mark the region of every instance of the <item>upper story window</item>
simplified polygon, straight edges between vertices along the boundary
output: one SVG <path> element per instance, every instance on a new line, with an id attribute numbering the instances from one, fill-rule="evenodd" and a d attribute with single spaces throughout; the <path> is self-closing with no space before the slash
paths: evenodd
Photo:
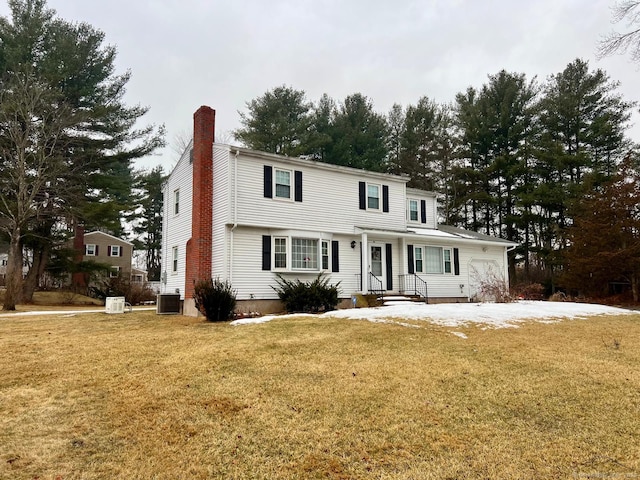
<path id="1" fill-rule="evenodd" d="M 118 257 L 123 255 L 122 248 L 121 246 L 117 245 L 110 245 L 108 249 L 108 255 L 112 257 Z"/>
<path id="2" fill-rule="evenodd" d="M 180 210 L 180 191 L 181 190 L 177 189 L 174 192 L 173 213 L 174 215 L 178 215 Z"/>
<path id="3" fill-rule="evenodd" d="M 275 169 L 275 197 L 278 198 L 291 199 L 291 171 L 278 169 Z"/>
<path id="4" fill-rule="evenodd" d="M 367 184 L 367 209 L 374 210 L 380 210 L 380 186 L 373 184 Z"/>
<path id="5" fill-rule="evenodd" d="M 389 212 L 389 185 L 382 185 L 360 181 L 359 184 L 359 209 L 364 210 L 381 211 L 387 213 Z"/>
<path id="6" fill-rule="evenodd" d="M 418 200 L 414 199 L 409 199 L 408 202 L 408 220 L 411 221 L 419 221 L 419 219 Z"/>
<path id="7" fill-rule="evenodd" d="M 85 247 L 85 255 L 88 256 L 97 256 L 98 254 L 98 249 L 97 245 L 93 244 L 86 244 Z"/>

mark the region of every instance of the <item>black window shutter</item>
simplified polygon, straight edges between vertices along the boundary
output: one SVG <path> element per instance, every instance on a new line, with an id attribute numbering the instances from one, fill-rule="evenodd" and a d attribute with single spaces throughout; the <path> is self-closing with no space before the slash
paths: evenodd
<path id="1" fill-rule="evenodd" d="M 393 290 L 392 264 L 392 244 L 385 244 L 386 254 L 386 281 L 387 285 L 386 290 Z"/>
<path id="2" fill-rule="evenodd" d="M 332 272 L 339 272 L 339 242 L 334 240 L 331 244 L 332 266 Z"/>
<path id="3" fill-rule="evenodd" d="M 425 224 L 426 222 L 426 202 L 425 200 L 421 200 L 421 223 Z"/>
<path id="4" fill-rule="evenodd" d="M 123 246 L 120 246 L 119 252 L 119 256 L 122 257 L 123 255 Z"/>
<path id="5" fill-rule="evenodd" d="M 460 275 L 459 255 L 459 251 L 458 247 L 453 249 L 454 263 L 454 274 L 456 275 Z"/>
<path id="6" fill-rule="evenodd" d="M 95 245 L 95 255 L 98 256 L 98 253 L 99 245 Z"/>
<path id="7" fill-rule="evenodd" d="M 263 235 L 262 238 L 262 270 L 271 270 L 271 236 Z"/>
<path id="8" fill-rule="evenodd" d="M 386 184 L 382 186 L 383 200 L 383 212 L 389 212 L 389 188 Z"/>
<path id="9" fill-rule="evenodd" d="M 272 198 L 273 177 L 272 176 L 272 167 L 265 165 L 264 168 L 264 198 Z"/>
<path id="10" fill-rule="evenodd" d="M 415 272 L 414 259 L 414 249 L 413 245 L 407 245 L 408 268 L 408 274 L 414 274 Z"/>
<path id="11" fill-rule="evenodd" d="M 366 186 L 365 182 L 359 182 L 359 208 L 362 210 L 366 210 Z"/>
<path id="12" fill-rule="evenodd" d="M 295 201 L 298 202 L 302 202 L 302 171 L 295 171 L 294 174 L 294 178 L 295 186 L 294 184 L 295 192 Z"/>
<path id="13" fill-rule="evenodd" d="M 107 256 L 111 256 L 111 246 L 108 246 L 107 251 Z"/>

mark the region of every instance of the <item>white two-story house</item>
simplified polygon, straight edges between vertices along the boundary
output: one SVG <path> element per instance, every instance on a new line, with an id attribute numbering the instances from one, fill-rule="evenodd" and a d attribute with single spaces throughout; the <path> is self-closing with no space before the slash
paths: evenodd
<path id="1" fill-rule="evenodd" d="M 264 312 L 281 310 L 274 288 L 278 275 L 291 279 L 311 280 L 324 271 L 332 284 L 340 282 L 341 297 L 348 301 L 355 293 L 387 293 L 419 295 L 430 301 L 466 302 L 475 297 L 479 283 L 488 272 L 508 282 L 507 251 L 516 245 L 501 239 L 437 224 L 436 194 L 407 187 L 408 177 L 379 173 L 254 151 L 244 148 L 214 143 L 215 111 L 202 106 L 194 115 L 194 134 L 192 147 L 180 159 L 164 185 L 164 206 L 162 269 L 162 292 L 179 293 L 184 301 L 184 313 L 196 314 L 192 296 L 194 282 L 199 279 L 216 278 L 229 281 L 236 290 L 238 302 L 251 301 L 251 308 Z"/>

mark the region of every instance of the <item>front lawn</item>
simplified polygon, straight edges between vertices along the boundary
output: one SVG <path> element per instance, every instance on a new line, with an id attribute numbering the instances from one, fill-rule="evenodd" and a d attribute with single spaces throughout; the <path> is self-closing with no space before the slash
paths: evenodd
<path id="1" fill-rule="evenodd" d="M 345 479 L 542 478 L 627 478 L 640 472 L 640 315 L 569 320 L 554 324 L 526 323 L 519 328 L 483 330 L 477 327 L 455 327 L 455 336 L 452 329 L 425 323 L 419 328 L 352 320 L 308 317 L 282 319 L 263 324 L 239 326 L 207 323 L 200 319 L 143 312 L 121 315 L 91 314 L 73 315 L 62 313 L 53 317 L 0 318 L 0 478 L 24 479 L 181 478 Z"/>

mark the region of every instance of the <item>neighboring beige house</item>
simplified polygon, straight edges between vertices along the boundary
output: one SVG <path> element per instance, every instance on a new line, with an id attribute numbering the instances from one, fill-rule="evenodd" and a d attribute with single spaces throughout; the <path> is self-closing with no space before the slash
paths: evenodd
<path id="1" fill-rule="evenodd" d="M 133 244 L 129 242 L 103 232 L 95 231 L 84 234 L 84 254 L 82 260 L 111 265 L 110 277 L 115 277 L 120 276 L 126 278 L 132 277 L 132 264 Z M 138 274 L 141 272 L 137 271 L 134 273 Z"/>

